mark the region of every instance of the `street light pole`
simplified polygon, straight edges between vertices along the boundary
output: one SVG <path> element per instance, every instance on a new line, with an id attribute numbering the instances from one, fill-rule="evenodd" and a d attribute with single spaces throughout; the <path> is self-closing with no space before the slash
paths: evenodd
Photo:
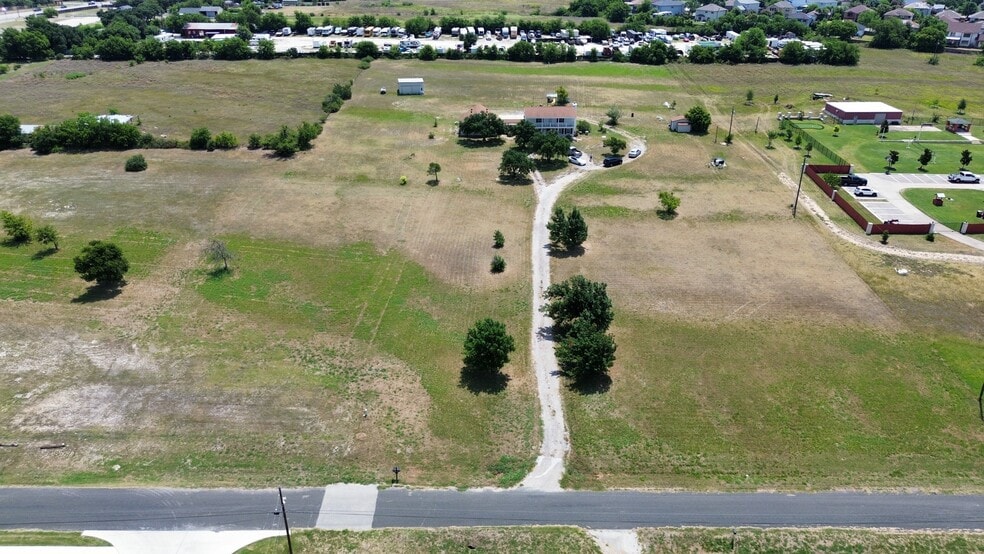
<path id="1" fill-rule="evenodd" d="M 806 167 L 807 161 L 810 157 L 810 153 L 804 154 L 804 159 L 802 164 L 801 171 L 794 201 L 792 213 L 793 218 L 795 219 L 798 205 L 798 201 L 800 194 L 802 182 Z"/>

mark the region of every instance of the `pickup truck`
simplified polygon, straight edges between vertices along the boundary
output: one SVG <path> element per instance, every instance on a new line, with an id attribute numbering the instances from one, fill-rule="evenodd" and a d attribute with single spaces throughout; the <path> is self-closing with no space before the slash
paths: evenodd
<path id="1" fill-rule="evenodd" d="M 980 178 L 973 173 L 966 171 L 958 171 L 960 172 L 948 175 L 948 181 L 952 183 L 980 183 Z"/>
<path id="2" fill-rule="evenodd" d="M 852 173 L 840 176 L 840 181 L 842 186 L 864 186 L 868 184 L 867 179 Z"/>

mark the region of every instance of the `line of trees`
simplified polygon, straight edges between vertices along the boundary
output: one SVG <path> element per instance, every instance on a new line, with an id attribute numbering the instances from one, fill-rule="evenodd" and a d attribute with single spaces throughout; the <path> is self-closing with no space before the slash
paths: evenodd
<path id="1" fill-rule="evenodd" d="M 576 381 L 585 381 L 603 376 L 614 363 L 617 346 L 613 338 L 607 331 L 614 317 L 611 301 L 607 294 L 607 287 L 605 283 L 592 282 L 579 274 L 562 282 L 551 285 L 544 294 L 546 301 L 544 312 L 554 320 L 553 330 L 558 341 L 555 351 L 560 369 L 569 377 Z"/>

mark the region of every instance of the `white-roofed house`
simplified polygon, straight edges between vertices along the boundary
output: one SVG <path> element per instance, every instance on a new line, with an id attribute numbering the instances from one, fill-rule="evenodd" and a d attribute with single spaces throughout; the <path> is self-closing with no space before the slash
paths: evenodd
<path id="1" fill-rule="evenodd" d="M 926 16 L 931 15 L 932 11 L 932 6 L 927 3 L 923 2 L 914 2 L 905 5 L 904 8 L 914 14 L 918 14 L 922 16 Z"/>

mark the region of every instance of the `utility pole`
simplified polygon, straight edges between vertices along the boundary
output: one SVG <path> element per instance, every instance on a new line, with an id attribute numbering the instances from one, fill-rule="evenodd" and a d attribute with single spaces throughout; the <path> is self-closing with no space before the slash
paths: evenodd
<path id="1" fill-rule="evenodd" d="M 288 523 L 285 503 L 281 488 L 278 486 L 279 501 L 280 505 L 279 509 L 279 513 L 282 514 L 286 535 L 289 554 L 293 554 L 292 544 L 289 526 Z M 277 515 L 276 510 L 273 514 Z"/>
<path id="2" fill-rule="evenodd" d="M 732 128 L 735 111 L 735 109 L 733 106 L 731 113 L 731 115 L 729 123 L 729 129 L 728 136 L 732 136 Z"/>
<path id="3" fill-rule="evenodd" d="M 797 210 L 801 187 L 806 165 L 807 163 L 807 159 L 810 158 L 810 153 L 805 154 L 797 187 L 796 195 L 794 201 L 792 213 L 793 218 L 795 218 Z"/>

